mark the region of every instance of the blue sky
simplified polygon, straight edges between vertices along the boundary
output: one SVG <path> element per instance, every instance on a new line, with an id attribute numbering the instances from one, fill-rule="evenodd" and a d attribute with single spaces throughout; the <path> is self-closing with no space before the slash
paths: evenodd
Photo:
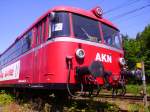
<path id="1" fill-rule="evenodd" d="M 82 8 L 86 10 L 89 10 L 96 6 L 100 6 L 103 10 L 105 12 L 116 7 L 118 7 L 118 9 L 108 13 L 104 14 L 104 17 L 108 19 L 114 18 L 116 16 L 143 6 L 149 4 L 150 4 L 150 0 L 0 0 L 0 53 L 1 53 L 14 41 L 16 37 L 20 34 L 27 28 L 40 16 L 49 9 L 55 7 L 55 6 L 64 5 L 77 7 Z M 112 22 L 120 29 L 121 33 L 126 34 L 128 34 L 130 37 L 135 38 L 136 34 L 139 32 L 143 31 L 144 27 L 149 24 L 150 24 L 150 7 L 146 8 L 126 16 L 116 19 L 112 19 Z M 119 7 L 122 6 L 122 8 Z"/>

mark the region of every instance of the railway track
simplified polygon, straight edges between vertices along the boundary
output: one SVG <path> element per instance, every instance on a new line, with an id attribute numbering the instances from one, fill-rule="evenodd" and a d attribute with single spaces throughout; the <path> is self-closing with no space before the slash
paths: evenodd
<path id="1" fill-rule="evenodd" d="M 72 98 L 75 100 L 86 100 L 87 101 L 92 99 L 94 101 L 103 101 L 109 99 L 116 100 L 114 99 L 127 100 L 133 102 L 143 102 L 143 96 L 138 96 L 128 95 L 122 96 L 116 95 L 118 96 L 113 96 L 109 94 L 101 94 L 96 97 L 91 98 L 89 97 L 82 97 Z M 147 96 L 147 101 L 150 101 L 150 96 Z"/>
<path id="2" fill-rule="evenodd" d="M 118 95 L 120 94 L 116 95 L 113 96 L 111 92 L 107 92 L 101 93 L 101 91 L 97 97 L 92 97 L 95 99 L 104 98 L 109 99 L 107 98 L 112 98 L 116 99 L 114 98 L 120 99 L 129 100 L 133 100 L 140 101 L 141 100 L 142 101 L 144 96 L 140 95 L 134 96 L 136 95 L 126 93 L 123 97 L 123 95 Z M 84 93 L 86 94 L 82 95 L 82 97 L 77 97 L 72 99 L 83 99 L 88 100 L 86 99 L 91 99 L 91 96 L 90 98 L 88 94 L 90 93 Z M 147 100 L 150 101 L 150 96 L 147 96 Z M 77 94 L 82 94 L 80 92 Z"/>
<path id="3" fill-rule="evenodd" d="M 120 95 L 114 96 L 110 95 L 106 94 L 108 95 L 102 95 L 102 94 L 98 96 L 101 98 L 106 98 L 107 99 L 112 98 L 116 99 L 114 98 L 124 100 L 134 101 L 141 102 L 143 101 L 143 96 L 135 96 L 131 95 L 119 96 Z M 147 96 L 147 101 L 150 101 L 150 96 Z"/>

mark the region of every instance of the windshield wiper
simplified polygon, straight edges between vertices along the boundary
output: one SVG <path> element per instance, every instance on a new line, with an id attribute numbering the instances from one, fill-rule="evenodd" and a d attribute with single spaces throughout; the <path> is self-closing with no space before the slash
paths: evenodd
<path id="1" fill-rule="evenodd" d="M 87 31 L 83 28 L 81 28 L 81 29 L 86 36 L 87 36 L 90 41 L 98 42 L 97 37 L 96 37 L 89 35 Z"/>

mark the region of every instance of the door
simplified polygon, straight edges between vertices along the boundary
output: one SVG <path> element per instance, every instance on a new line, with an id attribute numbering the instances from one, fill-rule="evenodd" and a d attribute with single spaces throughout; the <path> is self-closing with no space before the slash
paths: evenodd
<path id="1" fill-rule="evenodd" d="M 35 27 L 34 31 L 35 43 L 34 47 L 35 45 L 34 52 L 34 70 L 33 83 L 41 83 L 39 82 L 40 80 L 40 75 L 42 71 L 42 65 L 41 67 L 42 59 L 42 49 L 41 44 L 43 39 L 42 34 L 42 24 L 40 23 Z"/>
<path id="2" fill-rule="evenodd" d="M 43 77 L 45 73 L 46 65 L 45 66 L 46 56 L 44 42 L 46 42 L 48 37 L 48 33 L 47 30 L 48 30 L 47 26 L 47 22 L 48 20 L 46 16 L 42 21 L 38 23 L 34 29 L 34 48 L 35 46 L 34 51 L 34 62 L 33 67 L 34 65 L 34 71 L 33 82 L 36 83 L 43 83 L 43 79 L 44 81 Z"/>

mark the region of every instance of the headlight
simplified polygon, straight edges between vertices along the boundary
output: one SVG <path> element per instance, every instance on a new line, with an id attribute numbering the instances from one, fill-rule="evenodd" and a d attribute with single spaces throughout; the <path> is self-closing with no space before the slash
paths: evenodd
<path id="1" fill-rule="evenodd" d="M 126 63 L 124 58 L 119 58 L 119 62 L 121 65 L 125 65 Z"/>
<path id="2" fill-rule="evenodd" d="M 76 55 L 79 59 L 83 59 L 85 57 L 85 53 L 83 49 L 77 49 L 76 51 Z"/>

